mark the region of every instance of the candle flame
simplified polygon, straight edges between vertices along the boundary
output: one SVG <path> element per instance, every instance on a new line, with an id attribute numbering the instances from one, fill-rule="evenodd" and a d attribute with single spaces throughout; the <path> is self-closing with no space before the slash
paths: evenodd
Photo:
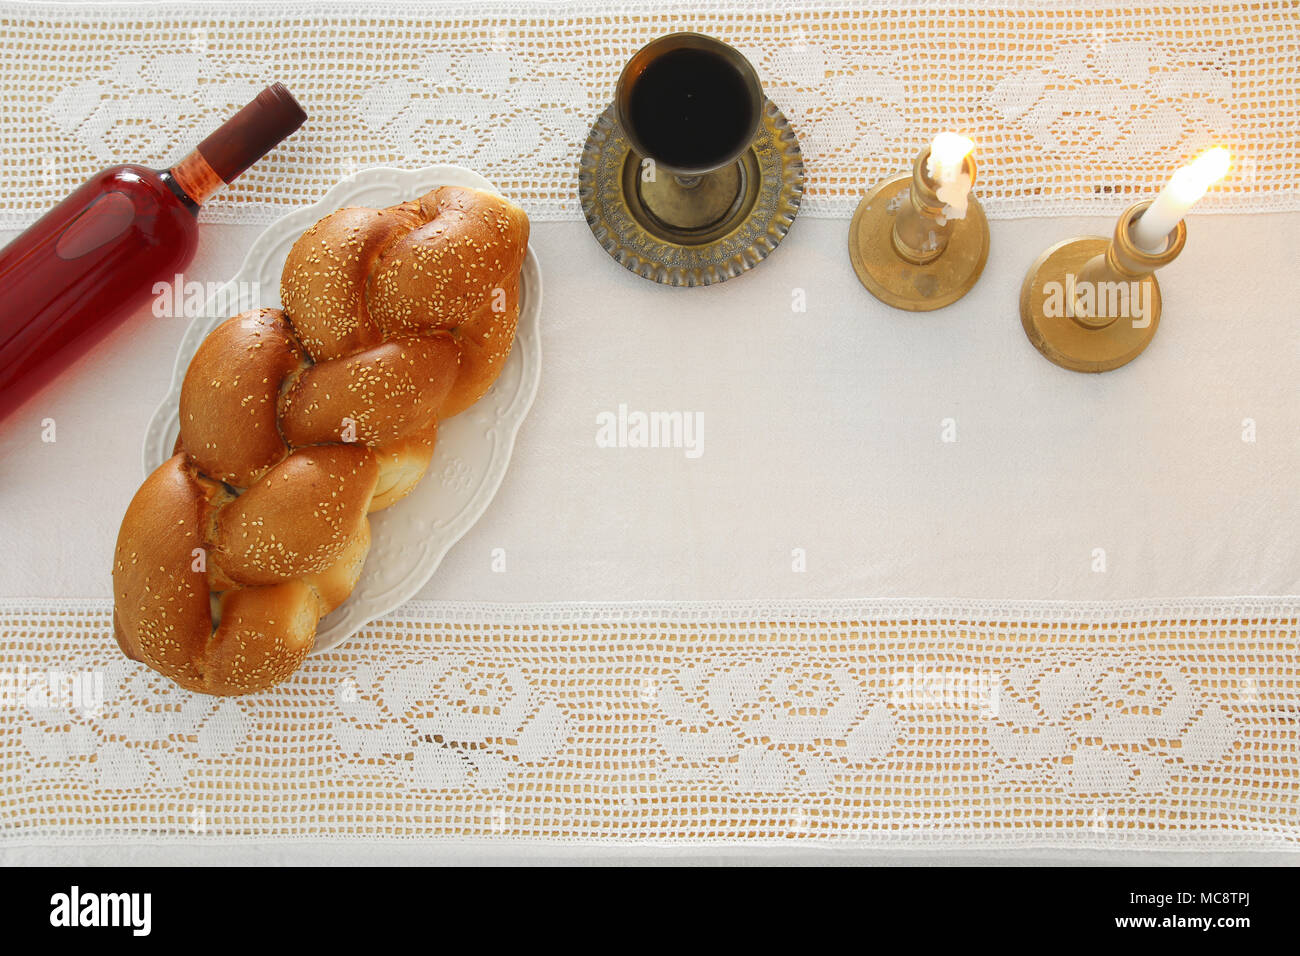
<path id="1" fill-rule="evenodd" d="M 933 138 L 927 163 L 927 173 L 933 180 L 941 185 L 951 182 L 963 168 L 965 159 L 974 149 L 975 144 L 972 140 L 954 132 L 941 132 Z"/>
<path id="2" fill-rule="evenodd" d="M 1228 150 L 1222 147 L 1214 147 L 1203 154 L 1193 161 L 1192 166 L 1203 179 L 1207 187 L 1223 179 L 1231 166 L 1231 156 Z"/>
<path id="3" fill-rule="evenodd" d="M 973 181 L 965 168 L 965 159 L 974 149 L 974 142 L 968 138 L 952 132 L 942 132 L 933 139 L 926 165 L 926 173 L 936 185 L 936 197 L 944 204 L 943 219 L 964 219 L 967 210 L 968 196 Z"/>
<path id="4" fill-rule="evenodd" d="M 1215 147 L 1202 154 L 1191 163 L 1178 169 L 1171 181 L 1171 185 L 1175 185 L 1179 196 L 1187 202 L 1193 202 L 1201 198 L 1211 186 L 1222 179 L 1229 170 L 1231 163 L 1231 156 L 1228 150 L 1222 147 Z"/>

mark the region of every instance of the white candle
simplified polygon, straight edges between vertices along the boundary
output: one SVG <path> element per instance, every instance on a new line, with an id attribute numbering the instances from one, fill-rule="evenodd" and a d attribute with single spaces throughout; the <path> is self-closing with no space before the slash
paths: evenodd
<path id="1" fill-rule="evenodd" d="M 1159 253 L 1165 249 L 1168 236 L 1190 209 L 1205 193 L 1211 185 L 1223 178 L 1230 166 L 1230 153 L 1222 147 L 1216 147 L 1203 154 L 1191 163 L 1178 169 L 1154 201 L 1132 226 L 1131 236 L 1138 247 L 1152 253 Z"/>
<path id="2" fill-rule="evenodd" d="M 966 214 L 969 194 L 972 184 L 970 176 L 965 172 L 965 159 L 974 149 L 973 141 L 956 133 L 944 132 L 936 135 L 931 144 L 926 171 L 931 180 L 937 184 L 936 195 L 945 204 L 944 219 L 963 219 Z"/>

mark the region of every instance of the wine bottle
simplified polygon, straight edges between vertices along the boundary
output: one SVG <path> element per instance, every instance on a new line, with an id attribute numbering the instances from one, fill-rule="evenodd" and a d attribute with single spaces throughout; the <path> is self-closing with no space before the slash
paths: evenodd
<path id="1" fill-rule="evenodd" d="M 198 238 L 197 214 L 201 205 L 299 127 L 307 116 L 284 85 L 277 83 L 262 91 L 179 163 L 164 171 L 133 164 L 113 166 L 94 175 L 0 252 L 0 283 L 5 305 L 0 311 L 0 422 L 6 418 L 151 297 L 156 281 L 170 280 L 188 265 L 196 251 Z"/>

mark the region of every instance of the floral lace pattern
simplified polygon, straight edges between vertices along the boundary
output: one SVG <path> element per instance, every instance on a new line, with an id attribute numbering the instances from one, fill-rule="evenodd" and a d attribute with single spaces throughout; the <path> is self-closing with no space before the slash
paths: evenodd
<path id="1" fill-rule="evenodd" d="M 943 127 L 965 131 L 979 143 L 979 195 L 990 216 L 999 217 L 1111 212 L 1155 191 L 1184 160 L 1213 142 L 1231 147 L 1237 160 L 1235 172 L 1197 207 L 1204 212 L 1300 209 L 1291 156 L 1300 137 L 1300 15 L 1288 0 L 1232 0 L 1196 5 L 1031 2 L 982 3 L 905 0 L 867 5 L 831 0 L 791 6 L 770 0 L 740 0 L 708 6 L 669 2 L 429 3 L 413 1 L 370 14 L 343 3 L 113 4 L 94 6 L 0 2 L 0 77 L 15 94 L 0 103 L 10 174 L 0 227 L 24 226 L 98 167 L 127 159 L 163 167 L 177 160 L 219 122 L 271 80 L 283 80 L 304 102 L 310 122 L 205 209 L 212 222 L 265 222 L 320 197 L 332 184 L 364 167 L 457 164 L 485 175 L 538 219 L 578 219 L 577 162 L 588 128 L 609 102 L 620 67 L 641 43 L 681 28 L 716 34 L 744 51 L 798 134 L 808 175 L 802 214 L 847 217 L 870 184 L 906 168 L 919 148 Z"/>
<path id="2" fill-rule="evenodd" d="M 1221 761 L 1236 745 L 1240 731 L 1222 702 L 1199 694 L 1181 668 L 1162 662 L 1118 658 L 1085 660 L 1044 669 L 1018 668 L 1007 677 L 1008 695 L 1001 696 L 1002 708 L 989 736 L 993 751 L 1008 764 L 1001 780 L 1050 779 L 1073 792 L 1122 793 L 1160 792 L 1168 788 L 1173 774 Z"/>
<path id="3" fill-rule="evenodd" d="M 120 656 L 111 637 L 111 609 L 106 602 L 0 602 L 0 842 L 150 840 L 539 838 L 560 841 L 763 842 L 818 841 L 860 845 L 1293 846 L 1300 838 L 1295 802 L 1300 756 L 1295 694 L 1300 684 L 1300 605 L 1288 598 L 1120 606 L 853 602 L 721 605 L 411 605 L 342 646 L 313 656 L 291 680 L 268 693 L 230 700 L 193 695 Z M 93 675 L 97 693 L 70 696 L 59 674 Z"/>

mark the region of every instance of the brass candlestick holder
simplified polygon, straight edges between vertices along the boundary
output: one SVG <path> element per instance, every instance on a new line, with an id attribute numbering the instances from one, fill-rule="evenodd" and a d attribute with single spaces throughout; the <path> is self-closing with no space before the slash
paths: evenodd
<path id="1" fill-rule="evenodd" d="M 917 155 L 911 172 L 885 179 L 866 194 L 854 214 L 849 233 L 849 255 L 859 280 L 875 297 L 892 306 L 911 311 L 937 310 L 958 300 L 974 286 L 986 264 L 989 248 L 989 232 L 985 213 L 972 192 L 964 219 L 943 219 L 944 204 L 937 196 L 936 185 L 926 173 L 930 151 L 928 146 Z M 973 185 L 977 176 L 973 156 L 966 156 L 964 169 Z"/>
<path id="2" fill-rule="evenodd" d="M 1120 217 L 1112 238 L 1084 237 L 1067 240 L 1050 247 L 1031 267 L 1022 286 L 1020 302 L 1022 325 L 1031 342 L 1047 358 L 1061 367 L 1082 372 L 1102 372 L 1117 368 L 1135 359 L 1153 339 L 1161 316 L 1161 295 L 1153 271 L 1173 261 L 1184 248 L 1187 227 L 1181 222 L 1170 232 L 1164 249 L 1153 254 L 1136 246 L 1129 228 L 1151 204 L 1147 200 L 1130 206 Z"/>

